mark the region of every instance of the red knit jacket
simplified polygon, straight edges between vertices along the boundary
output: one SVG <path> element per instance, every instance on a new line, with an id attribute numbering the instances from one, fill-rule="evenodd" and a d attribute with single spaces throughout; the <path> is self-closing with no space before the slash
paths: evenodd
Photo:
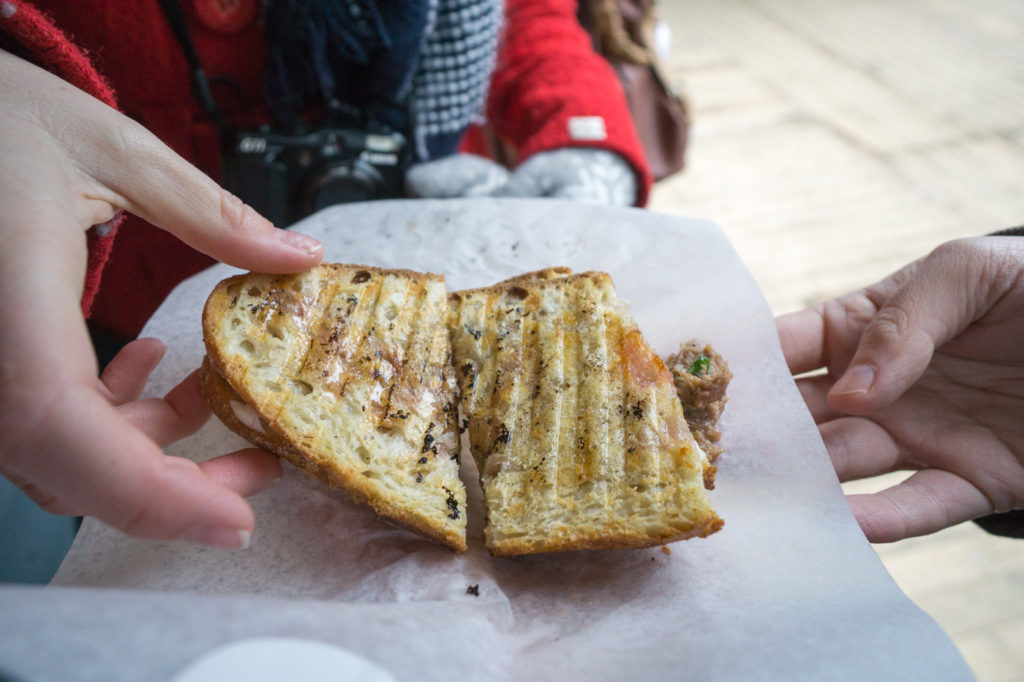
<path id="1" fill-rule="evenodd" d="M 219 177 L 219 143 L 215 130 L 192 95 L 185 59 L 156 0 L 39 0 L 31 4 L 20 0 L 0 0 L 0 46 L 38 63 L 143 124 L 177 152 L 213 178 Z M 591 48 L 589 37 L 576 22 L 576 0 L 507 0 L 501 46 L 487 104 L 487 119 L 495 135 L 517 163 L 538 152 L 570 146 L 591 146 L 617 152 L 634 167 L 638 180 L 637 205 L 645 205 L 652 180 L 615 72 Z M 124 337 L 134 337 L 175 284 L 210 265 L 214 261 L 135 216 L 128 215 L 116 230 L 87 232 L 90 257 L 82 308 L 97 327 Z M 255 11 L 239 25 L 229 26 L 217 16 L 218 0 L 181 0 L 194 40 L 207 74 L 230 77 L 253 103 L 261 100 L 265 44 Z M 263 108 L 247 109 L 227 92 L 218 92 L 218 103 L 235 125 L 254 125 L 265 120 Z M 568 122 L 582 116 L 604 118 L 607 137 L 603 140 L 574 140 Z M 463 148 L 483 153 L 482 134 L 469 134 Z"/>

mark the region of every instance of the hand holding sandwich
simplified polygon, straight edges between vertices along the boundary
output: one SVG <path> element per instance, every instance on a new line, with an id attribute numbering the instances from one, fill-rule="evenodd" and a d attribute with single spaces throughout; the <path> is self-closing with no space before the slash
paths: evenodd
<path id="1" fill-rule="evenodd" d="M 58 78 L 0 50 L 0 91 L 17 95 L 0 98 L 0 235 L 5 246 L 0 252 L 0 434 L 0 470 L 45 508 L 58 513 L 90 515 L 135 536 L 165 539 L 179 538 L 228 547 L 242 546 L 255 521 L 242 496 L 277 476 L 278 467 L 259 451 L 243 451 L 200 467 L 186 460 L 165 456 L 160 447 L 197 429 L 207 417 L 193 376 L 161 401 L 136 401 L 138 393 L 162 352 L 160 344 L 143 340 L 127 347 L 100 380 L 80 307 L 86 260 L 85 230 L 109 220 L 121 209 L 133 212 L 216 258 L 243 268 L 277 272 L 298 272 L 313 266 L 322 258 L 322 247 L 313 239 L 274 228 L 134 122 Z"/>
<path id="2" fill-rule="evenodd" d="M 869 541 L 884 542 L 925 534 L 990 513 L 1024 509 L 1024 240 L 1007 237 L 990 237 L 949 242 L 870 288 L 777 319 L 783 351 L 794 375 L 825 367 L 829 373 L 799 380 L 800 389 L 818 425 L 839 477 L 845 481 L 902 469 L 916 471 L 904 482 L 873 495 L 850 495 L 849 502 Z"/>

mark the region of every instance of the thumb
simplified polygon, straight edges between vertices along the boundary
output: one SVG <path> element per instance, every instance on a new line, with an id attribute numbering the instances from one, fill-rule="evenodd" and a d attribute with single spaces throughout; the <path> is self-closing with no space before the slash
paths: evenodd
<path id="1" fill-rule="evenodd" d="M 931 362 L 935 350 L 964 330 L 976 317 L 979 301 L 971 275 L 970 253 L 955 247 L 940 247 L 911 270 L 895 293 L 886 299 L 864 330 L 848 367 L 829 392 L 829 401 L 833 407 L 852 414 L 864 414 L 893 403 L 921 377 Z"/>

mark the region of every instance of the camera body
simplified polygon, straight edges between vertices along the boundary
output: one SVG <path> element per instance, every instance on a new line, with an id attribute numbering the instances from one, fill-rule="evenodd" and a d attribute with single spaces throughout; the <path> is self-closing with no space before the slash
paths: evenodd
<path id="1" fill-rule="evenodd" d="M 277 226 L 286 227 L 317 210 L 334 204 L 404 196 L 404 175 L 412 160 L 412 150 L 405 136 L 380 126 L 349 126 L 328 124 L 311 131 L 291 134 L 276 131 L 267 126 L 257 130 L 234 130 L 227 133 L 223 155 L 223 183 L 225 187 Z"/>

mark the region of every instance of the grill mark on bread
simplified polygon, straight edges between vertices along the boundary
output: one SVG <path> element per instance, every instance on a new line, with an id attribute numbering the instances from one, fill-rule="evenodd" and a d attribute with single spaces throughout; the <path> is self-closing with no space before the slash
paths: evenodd
<path id="1" fill-rule="evenodd" d="M 351 284 L 364 284 L 355 311 L 354 327 L 360 333 L 351 335 L 355 343 L 345 348 L 343 359 L 352 363 L 353 367 L 352 375 L 360 377 L 368 377 L 371 370 L 372 356 L 375 351 L 375 330 L 371 321 L 378 302 L 382 286 L 382 277 L 373 278 L 353 277 Z M 378 410 L 381 395 L 377 394 L 371 398 L 371 404 L 362 406 L 368 410 Z"/>
<path id="2" fill-rule="evenodd" d="M 589 495 L 592 503 L 599 503 L 603 508 L 613 507 L 607 482 L 613 479 L 609 449 L 609 416 L 615 413 L 609 379 L 608 337 L 611 331 L 607 325 L 607 318 L 602 314 L 599 297 L 601 293 L 588 279 L 587 292 L 589 305 L 582 310 L 585 317 L 581 322 L 596 332 L 582 335 L 583 343 L 581 350 L 584 359 L 581 390 L 584 395 L 592 396 L 596 408 L 583 411 L 587 448 L 585 455 L 587 463 L 587 479 L 595 482 Z"/>
<path id="3" fill-rule="evenodd" d="M 486 422 L 482 430 L 481 442 L 479 446 L 483 457 L 488 457 L 493 448 L 494 440 L 497 436 L 498 426 L 493 420 L 494 394 L 494 383 L 497 372 L 497 366 L 495 362 L 482 361 L 479 365 L 475 387 L 477 398 L 477 404 L 487 413 Z M 495 301 L 489 298 L 485 303 L 479 322 L 476 326 L 467 328 L 467 333 L 480 343 L 477 358 L 492 358 L 494 353 L 496 342 L 496 334 L 492 325 L 486 323 L 492 318 L 492 309 Z"/>
<path id="4" fill-rule="evenodd" d="M 459 378 L 463 393 L 468 403 L 467 415 L 477 415 L 481 409 L 480 399 L 482 383 L 479 379 L 483 342 L 480 335 L 463 334 L 456 337 L 459 347 L 452 349 L 456 356 L 465 359 L 460 362 Z M 479 327 L 479 320 L 474 320 L 474 313 L 480 313 L 480 305 L 467 305 L 459 309 L 455 326 L 464 327 L 475 321 Z M 470 416 L 470 420 L 478 417 Z"/>
<path id="5" fill-rule="evenodd" d="M 424 376 L 431 376 L 428 388 L 441 401 L 444 418 L 444 431 L 453 434 L 454 442 L 444 442 L 438 451 L 457 461 L 459 457 L 459 441 L 461 434 L 457 402 L 458 398 L 457 384 L 453 371 L 453 352 L 448 327 L 450 309 L 446 304 L 443 324 L 434 325 L 431 338 L 430 367 L 437 368 L 437 372 L 424 372 Z"/>
<path id="6" fill-rule="evenodd" d="M 408 400 L 403 398 L 406 373 L 406 363 L 416 350 L 412 346 L 415 330 L 411 330 L 407 324 L 419 321 L 419 314 L 422 308 L 419 298 L 426 290 L 414 283 L 385 277 L 379 283 L 373 310 L 370 315 L 372 341 L 367 358 L 369 376 L 379 383 L 381 391 L 375 414 L 377 424 L 390 428 L 400 428 L 401 424 L 395 422 L 409 411 Z M 390 316 L 394 297 L 407 304 Z M 402 334 L 393 332 L 396 318 Z"/>
<path id="7" fill-rule="evenodd" d="M 431 381 L 433 372 L 428 369 L 438 362 L 432 341 L 436 336 L 436 325 L 419 324 L 428 306 L 426 286 L 417 286 L 414 292 L 407 292 L 406 301 L 410 301 L 399 313 L 397 317 L 401 326 L 412 331 L 403 340 L 403 345 L 398 351 L 404 359 L 421 358 L 419 368 L 398 377 L 392 387 L 393 391 L 390 395 L 389 409 L 384 415 L 398 427 L 404 421 L 421 444 L 420 451 L 434 457 L 437 451 L 433 432 L 434 422 L 428 421 L 422 413 L 425 402 L 432 417 L 434 415 L 433 405 L 441 399 L 440 394 L 432 390 L 430 384 L 423 383 L 423 377 Z"/>
<path id="8" fill-rule="evenodd" d="M 523 361 L 522 324 L 523 308 L 521 300 L 506 295 L 498 297 L 492 309 L 493 326 L 495 335 L 493 360 L 496 370 L 490 408 L 495 416 L 490 458 L 499 457 L 504 467 L 516 472 L 518 476 L 528 478 L 533 475 L 532 468 L 543 455 L 541 449 L 523 446 L 527 442 L 522 422 L 529 419 L 529 408 L 518 400 L 524 384 L 523 378 Z M 506 510 L 516 515 L 527 514 L 527 500 L 520 498 L 508 500 Z"/>
<path id="9" fill-rule="evenodd" d="M 622 346 L 623 329 L 620 321 L 616 315 L 607 311 L 603 314 L 606 319 L 606 337 L 609 368 L 608 373 L 610 377 L 608 410 L 609 422 L 609 445 L 622 444 L 618 447 L 609 447 L 609 480 L 625 479 L 626 463 L 633 453 L 629 449 L 631 445 L 627 435 L 629 414 L 625 404 L 626 399 L 625 382 L 626 365 L 621 356 L 616 350 Z M 610 503 L 610 507 L 620 514 L 624 513 L 622 499 L 616 499 L 614 504 Z M 613 493 L 609 484 L 609 495 Z"/>
<path id="10" fill-rule="evenodd" d="M 568 375 L 567 368 L 577 368 L 579 338 L 572 319 L 565 319 L 573 314 L 570 303 L 567 299 L 566 288 L 561 286 L 557 288 L 559 299 L 555 309 L 567 312 L 558 316 L 559 340 L 558 351 L 562 369 L 560 377 L 561 382 L 557 389 L 560 412 L 558 439 L 555 445 L 556 451 L 570 455 L 557 457 L 558 465 L 555 496 L 560 500 L 573 492 L 579 477 L 578 469 L 580 462 L 577 433 L 580 417 L 577 407 L 578 399 L 578 377 Z"/>
<path id="11" fill-rule="evenodd" d="M 517 310 L 521 310 L 516 301 L 509 301 L 506 296 L 497 301 L 495 316 L 495 360 L 496 371 L 492 401 L 492 409 L 506 417 L 496 424 L 492 452 L 503 452 L 510 449 L 512 439 L 520 440 L 523 436 L 518 426 L 520 404 L 518 400 L 520 386 L 522 381 L 522 356 L 521 319 Z"/>
<path id="12" fill-rule="evenodd" d="M 338 285 L 332 280 L 325 283 L 319 278 L 317 282 L 318 296 L 317 304 L 314 310 L 318 313 L 305 322 L 306 339 L 304 344 L 294 344 L 298 347 L 304 347 L 304 351 L 294 361 L 298 368 L 296 374 L 313 385 L 320 384 L 319 377 L 323 371 L 320 366 L 326 365 L 330 357 L 329 351 L 316 341 L 321 334 L 321 330 L 332 328 L 331 305 L 336 296 Z M 289 366 L 293 360 L 289 360 L 285 366 Z"/>
<path id="13" fill-rule="evenodd" d="M 323 387 L 325 393 L 332 396 L 335 400 L 342 398 L 350 375 L 343 369 L 348 356 L 346 342 L 353 326 L 350 322 L 356 314 L 361 297 L 348 296 L 343 298 L 341 295 L 342 283 L 332 276 L 327 282 L 317 281 L 320 288 L 319 309 L 321 313 L 315 325 L 311 327 L 308 350 L 303 362 L 303 367 L 309 380 Z"/>
<path id="14" fill-rule="evenodd" d="M 564 330 L 558 316 L 550 313 L 544 299 L 545 293 L 542 289 L 537 295 L 534 313 L 538 318 L 538 337 L 534 347 L 538 355 L 538 380 L 541 387 L 541 393 L 538 405 L 543 458 L 537 465 L 543 476 L 545 485 L 539 497 L 550 502 L 558 498 L 559 459 L 557 455 L 560 439 L 562 415 L 560 399 L 560 386 L 564 383 L 562 346 Z"/>
<path id="15" fill-rule="evenodd" d="M 636 354 L 645 352 L 646 346 L 639 337 L 639 333 L 633 330 L 625 334 L 622 339 L 621 353 L 624 372 L 625 401 L 624 406 L 627 418 L 625 422 L 627 449 L 624 472 L 626 480 L 637 489 L 643 491 L 656 482 L 659 476 L 660 463 L 653 437 L 652 417 L 657 414 L 650 383 L 637 375 Z"/>
<path id="16" fill-rule="evenodd" d="M 535 295 L 527 293 L 527 296 L 517 299 L 517 305 L 524 311 L 520 314 L 522 349 L 520 354 L 521 360 L 520 379 L 517 389 L 516 402 L 523 407 L 518 414 L 516 429 L 519 438 L 540 444 L 535 451 L 535 460 L 529 463 L 528 474 L 531 485 L 545 493 L 550 486 L 551 476 L 543 469 L 545 462 L 553 462 L 554 458 L 550 456 L 550 449 L 545 446 L 541 419 L 550 407 L 539 400 L 541 382 L 543 377 L 538 350 L 538 319 L 536 314 Z"/>

